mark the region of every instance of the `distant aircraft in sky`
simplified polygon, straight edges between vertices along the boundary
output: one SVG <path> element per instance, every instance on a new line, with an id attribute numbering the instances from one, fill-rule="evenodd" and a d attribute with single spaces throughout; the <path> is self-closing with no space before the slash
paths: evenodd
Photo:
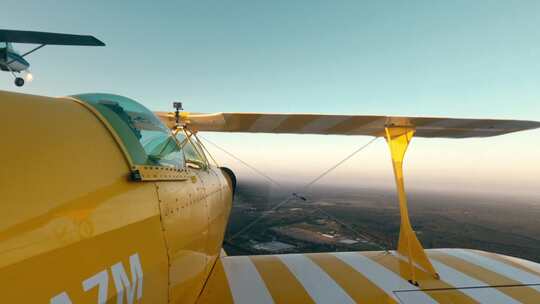
<path id="1" fill-rule="evenodd" d="M 10 72 L 15 78 L 15 85 L 19 87 L 23 86 L 25 82 L 24 78 L 17 75 L 22 72 L 26 72 L 26 79 L 31 81 L 32 75 L 29 71 L 30 64 L 24 57 L 38 50 L 47 45 L 64 45 L 87 46 L 106 46 L 103 42 L 92 36 L 88 35 L 77 35 L 56 33 L 29 31 L 11 30 L 4 30 L 0 29 L 0 70 Z M 37 44 L 40 45 L 22 54 L 20 54 L 13 49 L 12 43 Z"/>

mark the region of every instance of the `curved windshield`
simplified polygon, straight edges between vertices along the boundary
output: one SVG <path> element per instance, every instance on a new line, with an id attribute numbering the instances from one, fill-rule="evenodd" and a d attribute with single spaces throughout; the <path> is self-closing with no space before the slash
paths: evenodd
<path id="1" fill-rule="evenodd" d="M 194 139 L 191 137 L 189 140 L 185 133 L 179 132 L 176 136 L 184 152 L 185 156 L 185 161 L 189 164 L 194 164 L 202 168 L 206 168 L 207 165 L 204 154 L 200 146 L 193 142 Z"/>
<path id="2" fill-rule="evenodd" d="M 81 94 L 73 97 L 91 106 L 99 112 L 107 121 L 116 132 L 130 156 L 135 165 L 146 165 L 163 166 L 175 168 L 182 168 L 184 165 L 184 159 L 183 154 L 176 141 L 167 127 L 150 111 L 145 107 L 133 100 L 122 96 L 110 94 Z"/>

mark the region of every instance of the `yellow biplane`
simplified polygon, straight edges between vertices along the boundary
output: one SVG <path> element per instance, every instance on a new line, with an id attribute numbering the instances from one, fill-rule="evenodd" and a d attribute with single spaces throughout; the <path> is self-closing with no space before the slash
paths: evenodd
<path id="1" fill-rule="evenodd" d="M 57 98 L 0 92 L 0 125 L 2 132 L 0 183 L 0 303 L 249 303 L 393 303 L 409 304 L 432 303 L 540 303 L 540 264 L 513 257 L 466 249 L 423 249 L 409 221 L 402 169 L 404 155 L 413 136 L 451 138 L 485 137 L 538 128 L 540 123 L 534 121 L 339 115 L 240 113 L 191 114 L 186 112 L 154 113 L 129 98 L 108 94 L 87 94 Z M 388 144 L 395 174 L 401 217 L 399 241 L 396 251 L 266 255 L 260 256 L 226 256 L 222 248 L 236 180 L 231 170 L 215 166 L 196 135 L 202 131 L 356 135 L 384 137 Z"/>

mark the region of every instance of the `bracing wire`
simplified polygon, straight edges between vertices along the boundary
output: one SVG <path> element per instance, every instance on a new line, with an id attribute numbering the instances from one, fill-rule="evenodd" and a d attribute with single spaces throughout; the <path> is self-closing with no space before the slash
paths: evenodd
<path id="1" fill-rule="evenodd" d="M 305 190 L 308 189 L 325 176 L 337 168 L 357 154 L 362 151 L 378 139 L 378 137 L 374 137 L 370 141 L 358 148 L 334 165 L 329 168 L 299 189 Z M 282 188 L 283 186 L 262 172 L 226 150 L 206 138 L 199 136 L 202 139 L 241 163 L 252 170 L 271 182 L 272 183 Z M 270 212 L 265 212 L 233 235 L 228 238 L 229 242 L 248 231 L 259 222 L 267 216 Z M 357 231 L 349 225 L 343 222 L 320 208 L 316 207 L 317 210 L 345 227 L 356 234 L 366 239 L 365 235 Z M 295 197 L 294 193 L 289 196 L 271 208 L 269 211 L 275 211 Z M 386 247 L 375 244 L 385 250 L 387 250 Z"/>
<path id="2" fill-rule="evenodd" d="M 374 138 L 354 151 L 343 159 L 337 163 L 333 166 L 329 168 L 310 182 L 303 187 L 303 189 L 307 189 L 325 176 L 334 170 L 347 161 L 355 155 L 360 152 L 366 148 L 371 144 L 378 139 L 378 137 L 374 137 Z"/>
<path id="3" fill-rule="evenodd" d="M 279 183 L 264 173 L 248 163 L 237 157 L 223 148 L 211 141 L 206 138 L 199 135 L 200 138 L 209 143 L 216 148 L 220 150 L 241 163 L 247 167 L 263 177 L 273 184 L 281 188 L 282 187 L 284 187 Z"/>

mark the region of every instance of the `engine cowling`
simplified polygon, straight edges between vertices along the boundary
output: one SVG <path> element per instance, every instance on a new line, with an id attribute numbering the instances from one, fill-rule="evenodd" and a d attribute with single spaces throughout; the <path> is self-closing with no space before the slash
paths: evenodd
<path id="1" fill-rule="evenodd" d="M 228 181 L 230 186 L 232 190 L 233 196 L 234 196 L 236 188 L 237 183 L 237 179 L 235 174 L 234 173 L 230 168 L 224 167 L 220 167 L 221 171 L 228 177 Z"/>

